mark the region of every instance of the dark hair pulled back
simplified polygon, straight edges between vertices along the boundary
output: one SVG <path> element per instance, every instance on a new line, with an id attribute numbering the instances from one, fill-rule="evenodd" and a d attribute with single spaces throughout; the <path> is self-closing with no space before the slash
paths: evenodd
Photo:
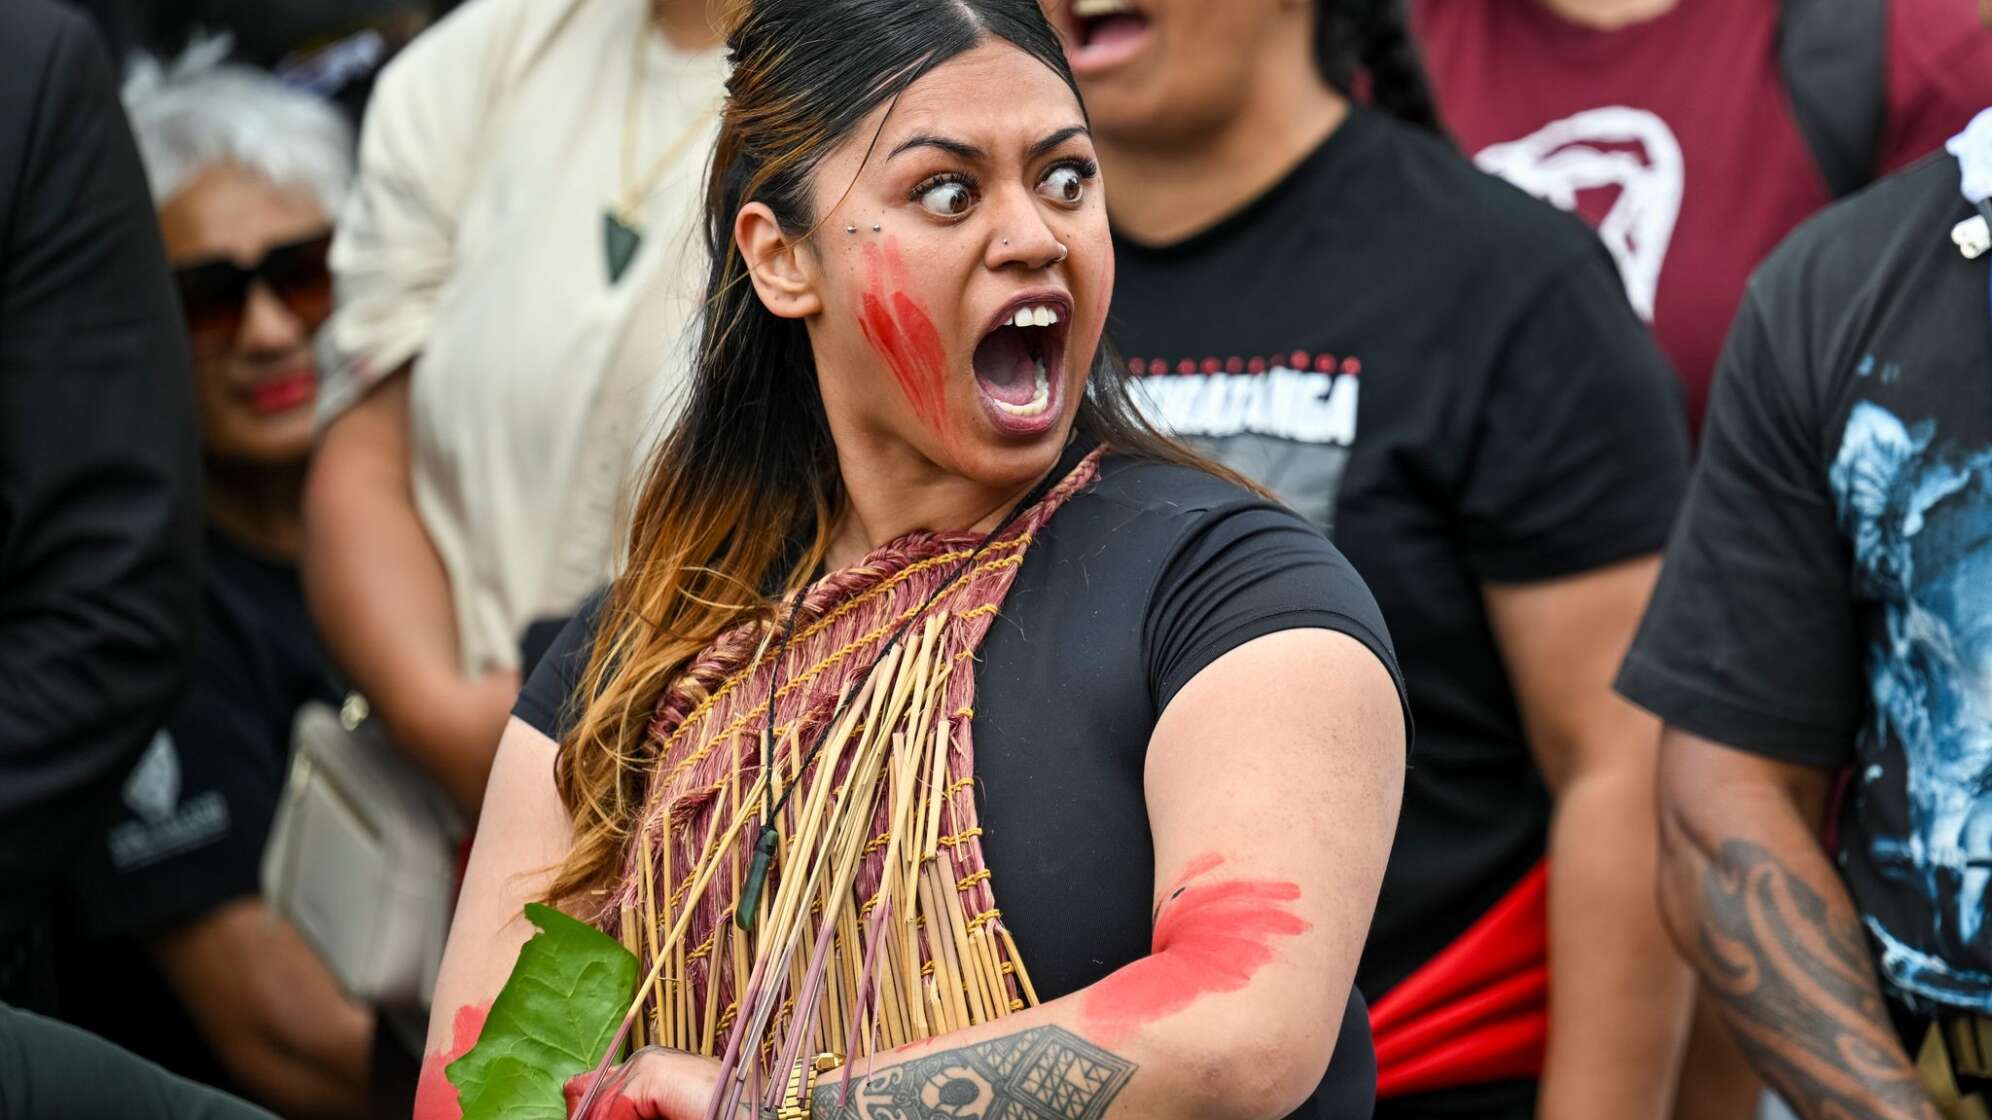
<path id="1" fill-rule="evenodd" d="M 1316 60 L 1323 78 L 1337 91 L 1353 97 L 1360 81 L 1366 81 L 1369 102 L 1403 121 L 1437 132 L 1444 132 L 1434 96 L 1419 51 L 1409 29 L 1404 0 L 1316 0 Z"/>
<path id="2" fill-rule="evenodd" d="M 1050 68 L 1079 97 L 1061 45 L 1035 0 L 743 0 L 733 11 L 727 99 L 708 177 L 702 230 L 710 261 L 698 348 L 683 412 L 655 454 L 639 489 L 629 532 L 629 568 L 611 587 L 579 694 L 590 698 L 556 758 L 555 782 L 573 819 L 573 846 L 550 895 L 573 898 L 611 880 L 648 772 L 646 733 L 659 696 L 720 632 L 755 613 L 772 611 L 768 592 L 799 588 L 823 560 L 845 496 L 806 327 L 770 313 L 760 302 L 732 233 L 737 213 L 749 202 L 766 203 L 786 233 L 805 239 L 818 227 L 811 173 L 870 115 L 939 65 L 992 39 L 1009 42 Z M 1078 409 L 1077 428 L 1122 453 L 1212 468 L 1142 420 L 1129 398 L 1124 368 L 1103 344 Z M 826 197 L 849 184 L 825 184 Z"/>

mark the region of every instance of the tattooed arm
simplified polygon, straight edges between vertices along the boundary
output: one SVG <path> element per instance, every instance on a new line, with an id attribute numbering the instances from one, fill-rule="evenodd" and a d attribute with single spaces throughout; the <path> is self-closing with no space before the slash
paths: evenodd
<path id="1" fill-rule="evenodd" d="M 1753 756 L 1669 727 L 1661 755 L 1661 902 L 1677 942 L 1700 973 L 1756 1071 L 1806 1120 L 1938 1120 L 1888 1019 L 1857 911 L 1816 836 L 1831 779 L 1827 772 Z"/>

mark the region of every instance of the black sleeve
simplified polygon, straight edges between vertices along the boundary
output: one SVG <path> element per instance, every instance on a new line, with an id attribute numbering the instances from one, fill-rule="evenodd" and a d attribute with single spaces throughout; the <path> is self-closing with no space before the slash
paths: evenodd
<path id="1" fill-rule="evenodd" d="M 273 697 L 259 696 L 254 678 L 240 663 L 241 653 L 211 634 L 203 643 L 187 698 L 163 731 L 156 735 L 120 784 L 118 803 L 102 836 L 79 860 L 72 889 L 83 931 L 93 938 L 147 937 L 236 899 L 260 895 L 260 862 L 285 777 L 276 762 L 289 756 L 290 713 L 269 711 Z"/>
<path id="2" fill-rule="evenodd" d="M 30 804 L 103 773 L 138 749 L 166 717 L 181 685 L 198 609 L 198 446 L 190 360 L 143 171 L 121 109 L 111 64 L 81 16 L 34 0 L 10 4 L 0 50 L 0 272 L 0 812 Z"/>
<path id="3" fill-rule="evenodd" d="M 1338 550 L 1298 515 L 1282 507 L 1255 503 L 1212 512 L 1200 518 L 1179 540 L 1151 589 L 1144 619 L 1143 639 L 1150 690 L 1159 713 L 1189 680 L 1227 652 L 1260 636 L 1291 629 L 1320 628 L 1348 634 L 1370 649 L 1387 668 L 1403 700 L 1403 682 L 1381 613 L 1365 584 Z"/>
<path id="4" fill-rule="evenodd" d="M 580 715 L 573 702 L 592 651 L 600 614 L 608 591 L 599 591 L 584 602 L 573 619 L 563 628 L 527 679 L 513 710 L 514 716 L 558 742 Z"/>
<path id="5" fill-rule="evenodd" d="M 0 1005 L 0 1120 L 94 1120 L 115 1116 L 128 1120 L 275 1120 L 269 1113 L 246 1102 L 172 1074 L 100 1038 L 66 1024 Z"/>
<path id="6" fill-rule="evenodd" d="M 1804 403 L 1815 396 L 1792 378 L 1805 375 L 1773 341 L 1776 317 L 1761 304 L 1761 286 L 1753 284 L 1725 348 L 1715 380 L 1701 459 L 1653 600 L 1617 683 L 1621 693 L 1673 725 L 1717 742 L 1790 762 L 1835 766 L 1850 760 L 1863 701 L 1847 547 L 1838 529 L 1819 446 L 1819 426 Z"/>
<path id="7" fill-rule="evenodd" d="M 1464 556 L 1478 578 L 1492 582 L 1530 582 L 1574 574 L 1662 549 L 1686 484 L 1689 456 L 1682 392 L 1670 366 L 1624 296 L 1622 283 L 1601 248 L 1588 247 L 1528 304 L 1502 349 L 1485 400 L 1460 499 Z"/>

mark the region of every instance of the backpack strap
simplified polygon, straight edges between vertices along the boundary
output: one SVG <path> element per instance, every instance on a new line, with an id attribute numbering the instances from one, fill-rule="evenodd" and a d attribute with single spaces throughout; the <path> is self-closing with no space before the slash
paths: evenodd
<path id="1" fill-rule="evenodd" d="M 1872 181 L 1885 121 L 1885 64 L 1888 0 L 1780 0 L 1779 65 L 1797 122 L 1825 180 L 1835 197 L 1844 197 Z"/>

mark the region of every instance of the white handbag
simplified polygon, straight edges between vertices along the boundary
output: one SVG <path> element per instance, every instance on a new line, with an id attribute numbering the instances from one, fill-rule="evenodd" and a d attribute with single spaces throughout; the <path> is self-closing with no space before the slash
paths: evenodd
<path id="1" fill-rule="evenodd" d="M 297 928 L 352 998 L 378 1007 L 426 1007 L 433 989 L 454 904 L 456 848 L 463 831 L 461 819 L 433 781 L 397 751 L 356 693 L 338 711 L 315 701 L 300 710 L 293 724 L 293 760 L 260 869 L 265 900 Z"/>

